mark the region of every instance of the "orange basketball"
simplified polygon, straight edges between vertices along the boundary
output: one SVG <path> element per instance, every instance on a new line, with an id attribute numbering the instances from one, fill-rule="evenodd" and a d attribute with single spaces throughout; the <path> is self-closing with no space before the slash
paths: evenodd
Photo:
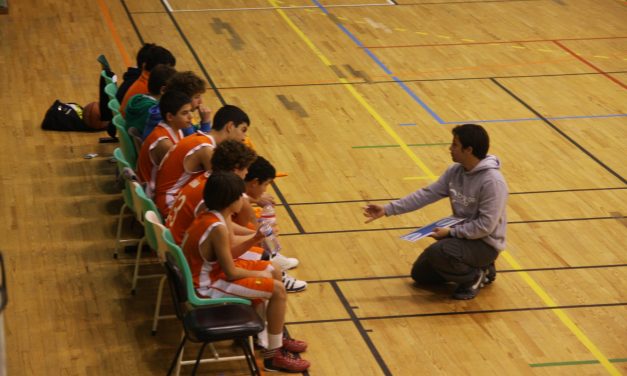
<path id="1" fill-rule="evenodd" d="M 100 120 L 100 113 L 99 106 L 98 102 L 92 102 L 83 107 L 83 120 L 86 125 L 90 128 L 95 130 L 99 130 L 106 129 L 108 122 Z"/>

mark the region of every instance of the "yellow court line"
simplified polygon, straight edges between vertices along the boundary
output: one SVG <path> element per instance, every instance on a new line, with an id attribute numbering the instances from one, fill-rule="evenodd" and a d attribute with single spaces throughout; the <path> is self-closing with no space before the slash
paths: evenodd
<path id="1" fill-rule="evenodd" d="M 581 330 L 562 309 L 552 309 L 552 311 L 560 320 L 575 336 L 595 357 L 605 368 L 609 374 L 618 376 L 621 374 L 608 359 L 586 335 Z M 527 272 L 520 272 L 518 273 L 521 277 L 541 299 L 548 307 L 556 307 L 557 305 L 555 301 L 551 298 Z M 510 265 L 514 269 L 519 271 L 523 269 L 521 265 L 514 259 L 509 252 L 505 251 L 501 252 L 501 254 Z"/>
<path id="2" fill-rule="evenodd" d="M 416 163 L 429 179 L 433 181 L 437 180 L 436 176 L 431 171 L 409 147 L 402 139 L 383 118 L 364 98 L 354 87 L 349 81 L 343 78 L 337 78 L 353 96 L 381 126 L 394 140 L 407 155 Z M 304 33 L 300 28 L 294 24 L 284 11 L 277 6 L 276 0 L 268 0 L 270 3 L 284 20 L 324 64 L 331 67 L 332 63 L 315 45 Z"/>
<path id="3" fill-rule="evenodd" d="M 437 178 L 422 161 L 418 158 L 404 141 L 364 98 L 354 87 L 349 81 L 343 78 L 338 79 L 351 94 L 386 131 L 403 150 L 425 173 L 427 178 L 433 180 Z M 597 359 L 606 369 L 612 375 L 621 375 L 618 371 L 600 351 L 565 313 L 560 309 L 553 309 L 552 311 L 562 322 Z M 284 20 L 325 65 L 330 66 L 332 65 L 330 61 L 314 44 L 291 20 L 282 10 L 278 8 L 276 0 L 268 0 L 270 3 Z M 552 307 L 557 306 L 551 297 L 525 272 L 521 272 L 521 277 L 544 302 L 547 306 Z M 523 269 L 520 265 L 507 251 L 503 251 L 502 255 L 513 268 L 519 270 Z"/>

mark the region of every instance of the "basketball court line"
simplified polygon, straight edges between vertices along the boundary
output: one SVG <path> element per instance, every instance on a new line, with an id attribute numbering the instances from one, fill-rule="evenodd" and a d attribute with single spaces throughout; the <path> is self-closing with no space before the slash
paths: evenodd
<path id="1" fill-rule="evenodd" d="M 375 232 L 388 231 L 411 230 L 421 227 L 419 224 L 414 226 L 389 227 L 381 228 L 367 228 L 339 230 L 313 231 L 309 231 L 303 230 L 303 232 L 293 233 L 281 233 L 281 237 L 285 237 L 299 235 L 322 235 L 335 234 L 352 233 Z M 606 216 L 602 217 L 581 217 L 571 218 L 549 219 L 526 220 L 520 221 L 508 221 L 507 225 L 527 224 L 544 223 L 567 222 L 583 221 L 610 220 L 620 220 L 627 219 L 627 216 Z"/>
<path id="2" fill-rule="evenodd" d="M 98 0 L 98 4 L 101 14 L 117 48 L 120 54 L 125 65 L 132 66 L 132 61 L 124 46 L 124 45 L 116 28 L 108 8 L 104 2 L 104 0 Z"/>
<path id="3" fill-rule="evenodd" d="M 550 74 L 528 75 L 491 76 L 469 77 L 447 78 L 404 79 L 405 83 L 422 82 L 460 81 L 469 80 L 476 80 L 503 79 L 530 78 L 561 77 L 595 75 L 599 75 L 602 73 L 594 72 L 585 72 L 581 73 L 568 73 Z M 224 90 L 253 89 L 274 88 L 306 87 L 327 86 L 334 86 L 343 85 L 345 84 L 334 81 L 332 82 L 320 82 L 304 83 L 286 84 L 264 85 L 234 86 L 221 86 L 217 89 Z M 381 80 L 379 81 L 351 81 L 350 84 L 355 85 L 386 84 L 393 83 L 395 82 L 392 80 Z M 607 74 L 622 74 L 627 73 L 627 71 L 608 71 Z M 616 114 L 620 115 L 624 114 Z"/>
<path id="4" fill-rule="evenodd" d="M 509 192 L 509 195 L 525 195 L 540 194 L 563 193 L 598 191 L 621 190 L 627 189 L 627 187 L 607 187 L 605 188 L 580 188 L 557 190 L 529 191 Z M 357 203 L 388 201 L 398 200 L 400 197 L 394 198 L 362 199 L 330 201 L 310 202 L 291 202 L 289 206 L 321 205 L 334 204 Z"/>
<path id="5" fill-rule="evenodd" d="M 627 184 L 627 179 L 624 178 L 619 174 L 608 166 L 593 154 L 586 149 L 571 137 L 546 118 L 516 95 L 500 82 L 492 78 L 491 81 L 507 93 L 513 98 L 543 121 L 546 124 L 554 130 L 578 149 L 588 156 L 607 171 L 620 180 L 623 184 Z"/>
<path id="6" fill-rule="evenodd" d="M 591 68 L 600 73 L 613 82 L 625 89 L 627 89 L 627 85 L 622 82 L 614 77 L 611 76 L 600 69 L 585 59 L 584 58 L 567 47 L 559 41 L 555 40 L 554 43 L 580 61 Z"/>
<path id="7" fill-rule="evenodd" d="M 543 271 L 559 271 L 568 270 L 591 269 L 601 269 L 621 267 L 627 267 L 627 263 L 625 264 L 617 264 L 595 265 L 572 266 L 560 267 L 530 268 L 518 270 L 514 269 L 499 269 L 498 274 L 505 273 L 532 272 Z M 342 278 L 319 280 L 309 280 L 306 282 L 315 284 L 316 283 L 344 282 L 367 281 L 390 279 L 397 279 L 410 278 L 410 275 L 393 275 L 391 276 L 376 276 L 364 277 Z"/>
<path id="8" fill-rule="evenodd" d="M 210 12 L 225 12 L 248 11 L 255 11 L 264 10 L 269 11 L 278 9 L 287 10 L 310 9 L 317 9 L 317 6 L 313 5 L 277 6 L 277 8 L 273 7 L 251 7 L 229 8 L 212 8 L 190 9 L 173 9 L 168 0 L 162 0 L 166 6 L 169 12 L 176 13 Z M 387 0 L 387 3 L 375 3 L 353 4 L 333 4 L 327 6 L 330 8 L 340 8 L 363 7 L 371 7 L 392 6 L 396 5 L 393 0 Z"/>
<path id="9" fill-rule="evenodd" d="M 627 302 L 619 302 L 617 303 L 602 303 L 592 304 L 570 305 L 540 306 L 534 307 L 510 308 L 483 310 L 448 311 L 425 313 L 391 315 L 373 316 L 364 316 L 362 317 L 356 316 L 356 321 L 388 320 L 427 317 L 458 316 L 466 315 L 487 314 L 515 312 L 554 311 L 569 309 L 607 308 L 627 306 Z M 329 323 L 353 321 L 353 318 L 339 318 L 337 319 L 303 320 L 304 321 L 291 321 L 284 323 L 287 325 L 297 325 L 321 323 Z"/>

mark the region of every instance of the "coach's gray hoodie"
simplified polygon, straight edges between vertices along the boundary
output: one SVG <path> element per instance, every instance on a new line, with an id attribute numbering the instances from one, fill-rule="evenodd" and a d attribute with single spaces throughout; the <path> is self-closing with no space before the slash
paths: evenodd
<path id="1" fill-rule="evenodd" d="M 500 171 L 500 162 L 496 156 L 488 155 L 470 171 L 465 171 L 462 165 L 458 163 L 452 164 L 436 182 L 405 197 L 391 202 L 384 206 L 386 216 L 402 214 L 419 209 L 444 197 L 450 197 L 451 204 L 454 216 L 467 219 L 465 221 L 453 227 L 450 234 L 454 238 L 481 239 L 499 251 L 505 249 L 506 219 L 506 204 L 508 193 L 507 185 Z"/>

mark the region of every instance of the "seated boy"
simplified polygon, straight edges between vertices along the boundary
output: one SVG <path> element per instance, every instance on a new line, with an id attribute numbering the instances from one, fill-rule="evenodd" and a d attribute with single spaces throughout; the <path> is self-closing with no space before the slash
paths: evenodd
<path id="1" fill-rule="evenodd" d="M 226 140 L 232 140 L 243 141 L 251 121 L 244 111 L 235 106 L 225 105 L 215 113 L 212 130 L 207 134 L 200 131 L 192 135 L 184 138 L 169 151 L 162 161 L 158 169 L 155 187 L 155 203 L 164 218 L 166 218 L 179 190 L 189 181 L 204 171 L 211 171 L 211 159 L 215 146 Z"/>
<path id="2" fill-rule="evenodd" d="M 283 285 L 280 281 L 281 273 L 273 267 L 270 262 L 233 259 L 230 243 L 231 216 L 240 210 L 244 199 L 244 181 L 232 172 L 214 172 L 207 180 L 204 191 L 204 201 L 207 209 L 200 213 L 187 231 L 182 247 L 189 263 L 197 293 L 202 296 L 214 298 L 229 296 L 251 299 L 255 301 L 268 300 L 266 313 L 268 337 L 268 347 L 263 350 L 264 368 L 269 371 L 303 372 L 311 366 L 309 362 L 294 355 L 289 349 L 297 349 L 302 352 L 306 347 L 305 342 L 288 339 L 283 336 L 287 295 Z M 258 240 L 263 239 L 263 234 L 257 232 L 254 237 Z"/>
<path id="3" fill-rule="evenodd" d="M 140 180 L 146 184 L 146 193 L 151 197 L 154 190 L 157 171 L 160 164 L 164 157 L 173 146 L 178 143 L 183 136 L 181 130 L 191 124 L 191 99 L 183 93 L 175 91 L 171 91 L 163 95 L 159 104 L 165 116 L 165 121 L 159 124 L 144 142 L 140 150 L 137 165 L 137 173 Z"/>
<path id="4" fill-rule="evenodd" d="M 211 127 L 211 110 L 203 104 L 202 97 L 206 90 L 206 82 L 191 71 L 177 72 L 167 83 L 164 89 L 165 92 L 174 90 L 183 92 L 192 98 L 192 111 L 197 112 L 200 120 L 199 129 L 206 133 L 210 131 Z M 158 123 L 163 119 L 158 106 L 153 106 L 149 111 L 149 115 L 143 134 L 144 139 Z M 183 130 L 184 135 L 188 136 L 192 134 L 196 131 L 196 126 L 191 126 Z"/>
<path id="5" fill-rule="evenodd" d="M 154 68 L 150 75 L 148 82 L 148 94 L 138 94 L 132 97 L 129 101 L 126 108 L 126 126 L 127 130 L 132 127 L 137 129 L 140 135 L 143 134 L 145 126 L 149 116 L 149 109 L 154 106 L 158 106 L 158 102 L 163 93 L 167 81 L 176 73 L 175 69 L 167 65 L 161 64 Z"/>

